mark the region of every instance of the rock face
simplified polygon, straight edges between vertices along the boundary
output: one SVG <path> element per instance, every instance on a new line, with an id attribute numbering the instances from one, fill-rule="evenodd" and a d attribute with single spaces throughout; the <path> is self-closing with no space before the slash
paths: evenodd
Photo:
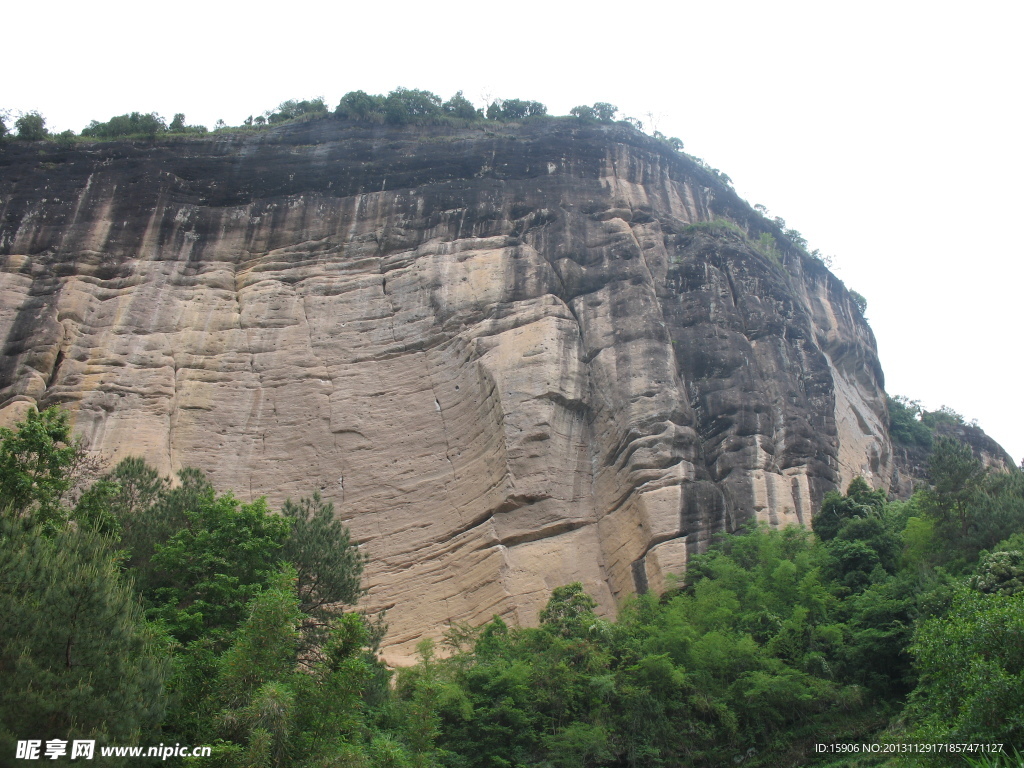
<path id="1" fill-rule="evenodd" d="M 938 423 L 934 429 L 934 437 L 952 437 L 969 446 L 973 454 L 988 471 L 1001 473 L 1013 471 L 1016 466 L 1012 458 L 1000 444 L 986 434 L 981 428 L 974 424 Z M 894 469 L 890 485 L 890 492 L 898 497 L 908 498 L 918 486 L 929 484 L 928 464 L 931 457 L 931 448 L 915 445 L 902 445 L 893 440 Z"/>
<path id="2" fill-rule="evenodd" d="M 762 234 L 781 234 L 699 165 L 629 128 L 553 120 L 487 129 L 359 127 L 327 119 L 241 136 L 149 145 L 110 143 L 70 151 L 11 144 L 0 152 L 0 417 L 10 422 L 31 405 L 65 404 L 89 446 L 112 460 L 139 454 L 167 474 L 189 465 L 205 468 L 218 488 L 275 502 L 321 490 L 369 553 L 367 607 L 387 607 L 393 659 L 453 621 L 483 622 L 495 613 L 529 625 L 554 586 L 580 579 L 608 613 L 632 591 L 659 587 L 716 533 L 756 520 L 808 524 L 824 493 L 860 475 L 887 487 L 893 472 L 881 375 L 872 334 L 839 280 L 782 242 L 769 255 L 753 245 Z"/>

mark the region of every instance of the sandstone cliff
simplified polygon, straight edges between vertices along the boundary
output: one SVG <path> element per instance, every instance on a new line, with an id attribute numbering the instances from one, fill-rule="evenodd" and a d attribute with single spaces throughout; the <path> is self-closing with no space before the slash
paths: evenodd
<path id="1" fill-rule="evenodd" d="M 893 470 L 874 338 L 843 285 L 821 265 L 786 247 L 770 257 L 751 245 L 764 232 L 779 234 L 705 169 L 631 129 L 554 120 L 485 129 L 356 127 L 328 118 L 243 136 L 145 145 L 114 143 L 73 150 L 12 145 L 0 152 L 0 416 L 9 422 L 30 405 L 66 404 L 91 448 L 113 459 L 136 454 L 169 473 L 189 464 L 204 467 L 219 488 L 275 501 L 321 489 L 370 554 L 368 607 L 388 607 L 392 651 L 399 655 L 450 621 L 482 622 L 495 613 L 530 624 L 553 586 L 580 579 L 608 612 L 632 590 L 658 587 L 715 533 L 753 520 L 807 523 L 824 493 L 860 475 L 887 486 Z"/>

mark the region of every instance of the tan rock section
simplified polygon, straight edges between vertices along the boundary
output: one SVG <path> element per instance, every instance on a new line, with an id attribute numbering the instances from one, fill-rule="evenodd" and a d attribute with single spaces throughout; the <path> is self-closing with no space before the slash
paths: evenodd
<path id="1" fill-rule="evenodd" d="M 886 486 L 892 471 L 881 376 L 871 333 L 836 277 L 794 249 L 769 258 L 752 243 L 771 227 L 702 168 L 632 130 L 554 122 L 490 132 L 444 128 L 357 128 L 327 120 L 236 139 L 154 147 L 102 145 L 62 155 L 63 168 L 45 167 L 32 155 L 7 157 L 12 176 L 0 185 L 0 340 L 0 420 L 13 421 L 30 405 L 66 404 L 90 448 L 112 461 L 140 454 L 166 474 L 191 465 L 205 469 L 217 487 L 248 499 L 267 494 L 273 504 L 320 489 L 369 554 L 367 608 L 387 608 L 389 658 L 400 663 L 423 637 L 439 635 L 450 622 L 481 623 L 495 614 L 532 624 L 553 587 L 579 579 L 608 614 L 632 591 L 664 587 L 714 535 L 755 519 L 775 525 L 808 524 L 824 492 L 860 474 Z"/>

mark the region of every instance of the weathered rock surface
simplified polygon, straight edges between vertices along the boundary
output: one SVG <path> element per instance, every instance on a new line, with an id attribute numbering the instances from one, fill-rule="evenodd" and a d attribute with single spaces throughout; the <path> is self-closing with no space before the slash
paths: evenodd
<path id="1" fill-rule="evenodd" d="M 1011 472 L 1017 467 L 1012 458 L 1000 444 L 989 436 L 977 424 L 938 423 L 934 430 L 934 437 L 952 437 L 968 445 L 975 456 L 989 472 Z M 915 445 L 902 445 L 893 440 L 894 469 L 889 489 L 895 495 L 907 499 L 918 486 L 930 483 L 928 466 L 931 455 L 931 448 Z"/>
<path id="2" fill-rule="evenodd" d="M 608 612 L 631 591 L 660 586 L 714 535 L 752 520 L 807 523 L 824 493 L 860 475 L 887 486 L 893 470 L 874 338 L 841 283 L 821 265 L 791 250 L 769 259 L 751 243 L 772 228 L 704 169 L 632 130 L 555 121 L 492 129 L 354 127 L 329 119 L 244 136 L 146 146 L 121 143 L 68 151 L 11 145 L 0 153 L 0 416 L 10 422 L 31 405 L 66 404 L 91 448 L 113 459 L 140 454 L 167 474 L 189 464 L 205 468 L 218 488 L 279 501 L 321 489 L 370 554 L 368 607 L 388 607 L 391 652 L 398 656 L 451 621 L 482 622 L 495 613 L 530 624 L 553 587 L 579 579 Z M 727 218 L 735 228 L 690 225 Z"/>

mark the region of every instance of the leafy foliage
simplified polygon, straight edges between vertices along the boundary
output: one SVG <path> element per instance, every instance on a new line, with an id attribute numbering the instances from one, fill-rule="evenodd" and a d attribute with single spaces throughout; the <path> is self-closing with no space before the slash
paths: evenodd
<path id="1" fill-rule="evenodd" d="M 923 424 L 931 429 L 933 429 L 940 424 L 946 424 L 954 426 L 961 426 L 965 423 L 962 415 L 951 408 L 947 406 L 943 405 L 936 411 L 922 411 L 920 418 Z"/>
<path id="2" fill-rule="evenodd" d="M 217 639 L 224 636 L 240 622 L 247 603 L 263 590 L 277 571 L 277 560 L 287 532 L 287 521 L 271 516 L 263 498 L 249 504 L 242 504 L 231 495 L 216 496 L 211 487 L 197 499 L 197 504 L 184 510 L 185 525 L 165 542 L 156 544 L 151 563 L 153 576 L 142 592 L 152 618 L 161 620 L 178 640 L 186 642 L 205 636 Z"/>
<path id="3" fill-rule="evenodd" d="M 116 116 L 105 122 L 93 121 L 81 131 L 81 136 L 102 139 L 109 139 L 132 136 L 146 137 L 153 140 L 157 135 L 168 131 L 165 119 L 156 113 L 146 113 L 132 112 L 132 113 Z"/>
<path id="4" fill-rule="evenodd" d="M 164 682 L 168 669 L 167 644 L 159 631 L 145 623 L 137 597 L 119 571 L 108 540 L 94 532 L 63 528 L 53 533 L 8 516 L 0 518 L 0 669 L 0 754 L 13 755 L 16 739 L 91 738 L 131 744 L 155 735 L 165 709 Z"/>
<path id="5" fill-rule="evenodd" d="M 383 109 L 385 121 L 392 124 L 405 124 L 411 122 L 426 120 L 437 117 L 442 113 L 440 97 L 430 92 L 421 90 L 399 88 L 390 93 L 383 101 Z"/>
<path id="6" fill-rule="evenodd" d="M 782 253 L 778 246 L 778 244 L 773 235 L 767 232 L 764 232 L 759 235 L 758 239 L 754 244 L 757 249 L 762 253 L 767 256 L 778 265 L 782 266 Z"/>
<path id="7" fill-rule="evenodd" d="M 346 93 L 342 98 L 338 106 L 335 110 L 335 115 L 341 118 L 353 120 L 369 121 L 376 117 L 383 119 L 383 96 L 372 96 L 360 90 Z"/>
<path id="8" fill-rule="evenodd" d="M 491 120 L 508 121 L 522 120 L 527 118 L 543 116 L 547 114 L 547 107 L 539 102 L 535 101 L 516 99 L 500 99 L 491 102 L 486 112 L 487 118 Z"/>
<path id="9" fill-rule="evenodd" d="M 45 126 L 46 120 L 40 113 L 34 111 L 30 111 L 19 116 L 15 121 L 15 127 L 17 130 L 19 139 L 29 141 L 37 141 L 45 139 L 50 134 Z"/>
<path id="10" fill-rule="evenodd" d="M 931 448 L 933 436 L 932 430 L 920 418 L 923 412 L 920 402 L 911 400 L 905 396 L 887 397 L 890 436 L 894 442 L 903 445 L 915 445 L 927 449 Z"/>
<path id="11" fill-rule="evenodd" d="M 324 631 L 329 629 L 340 605 L 354 605 L 361 595 L 361 576 L 366 558 L 350 539 L 347 529 L 334 518 L 333 504 L 323 501 L 317 492 L 311 497 L 302 499 L 297 503 L 287 500 L 282 508 L 282 513 L 290 528 L 281 553 L 284 559 L 296 568 L 296 591 L 301 612 L 307 617 L 304 626 L 307 644 L 319 644 Z"/>
<path id="12" fill-rule="evenodd" d="M 907 715 L 914 724 L 910 736 L 923 742 L 987 741 L 1020 744 L 1024 741 L 1024 594 L 986 594 L 967 588 L 959 588 L 945 616 L 924 620 L 915 633 L 911 647 L 921 680 L 908 703 Z"/>
<path id="13" fill-rule="evenodd" d="M 268 123 L 273 124 L 288 121 L 307 116 L 326 115 L 328 110 L 323 98 L 318 97 L 310 100 L 288 100 L 281 103 L 276 109 L 266 112 L 266 119 Z"/>
<path id="14" fill-rule="evenodd" d="M 42 526 L 56 525 L 67 516 L 67 510 L 63 508 L 62 501 L 72 484 L 71 470 L 81 449 L 72 442 L 67 414 L 55 408 L 47 409 L 41 413 L 32 407 L 15 429 L 0 428 L 0 503 L 4 504 L 7 514 L 22 515 L 32 512 Z"/>
<path id="15" fill-rule="evenodd" d="M 965 741 L 1020 743 L 1024 726 L 1024 473 L 987 474 L 962 445 L 937 439 L 931 470 L 934 487 L 896 503 L 860 479 L 826 496 L 812 530 L 758 528 L 719 539 L 706 553 L 692 556 L 687 571 L 667 594 L 634 596 L 610 622 L 580 582 L 554 589 L 534 628 L 513 627 L 497 616 L 482 627 L 450 626 L 442 659 L 429 639 L 419 645 L 419 662 L 393 675 L 375 657 L 381 628 L 343 607 L 358 601 L 364 558 L 325 500 L 315 493 L 272 514 L 262 499 L 247 504 L 215 490 L 199 469 L 182 470 L 174 486 L 139 459 L 124 459 L 71 502 L 81 455 L 62 412 L 30 412 L 22 423 L 0 433 L 0 614 L 0 750 L 25 737 L 80 735 L 106 741 L 211 744 L 215 754 L 188 763 L 200 766 L 306 768 L 334 765 L 459 768 L 527 766 L 793 766 L 813 763 L 815 743 L 894 739 L 927 743 Z M 956 756 L 932 755 L 935 765 L 951 764 Z"/>
<path id="16" fill-rule="evenodd" d="M 475 120 L 482 117 L 482 111 L 478 109 L 467 99 L 463 95 L 463 91 L 458 91 L 454 96 L 442 105 L 442 112 L 453 117 L 468 120 Z"/>
<path id="17" fill-rule="evenodd" d="M 618 107 L 606 102 L 598 102 L 591 106 L 582 105 L 572 108 L 569 114 L 583 121 L 595 121 L 605 123 L 609 123 L 613 122 L 615 116 L 618 111 Z"/>

